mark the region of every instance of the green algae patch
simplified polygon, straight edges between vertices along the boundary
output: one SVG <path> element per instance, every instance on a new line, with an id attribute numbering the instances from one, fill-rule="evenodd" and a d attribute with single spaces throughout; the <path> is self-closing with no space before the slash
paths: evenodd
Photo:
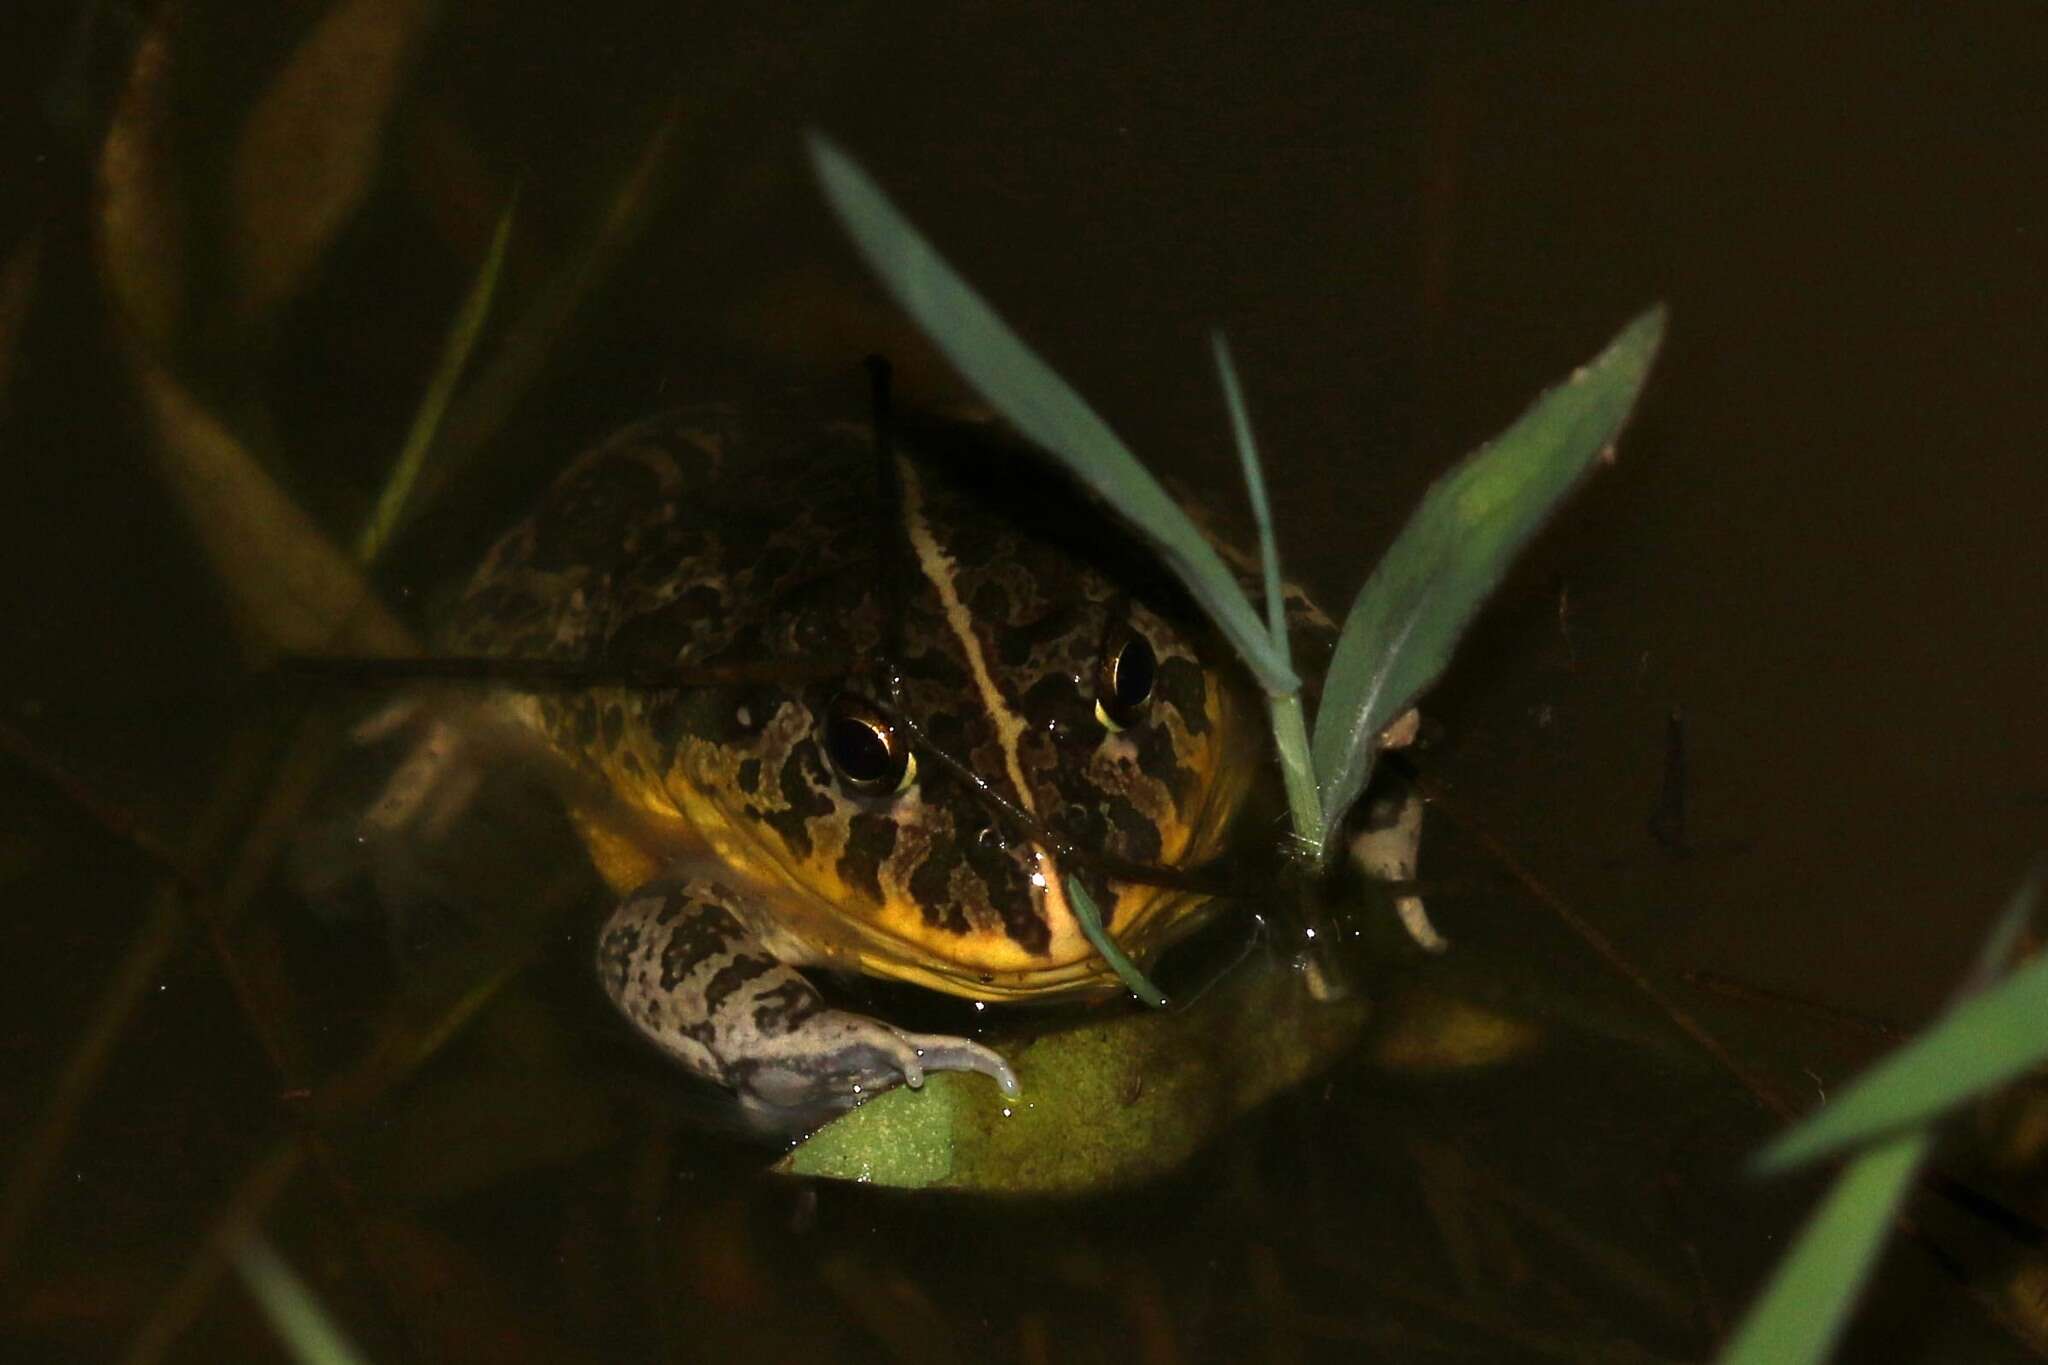
<path id="1" fill-rule="evenodd" d="M 1358 1040 L 1369 1011 L 1361 1000 L 1316 1003 L 1292 970 L 1244 970 L 1182 1010 L 1112 1015 L 1017 1046 L 995 1042 L 1016 1068 L 1024 1093 L 1011 1100 L 980 1075 L 947 1073 L 931 1076 L 920 1090 L 898 1089 L 880 1096 L 820 1129 L 777 1164 L 781 1172 L 888 1186 L 992 1194 L 1079 1194 L 1142 1182 L 1177 1169 L 1225 1126 L 1273 1096 L 1334 1064 Z"/>

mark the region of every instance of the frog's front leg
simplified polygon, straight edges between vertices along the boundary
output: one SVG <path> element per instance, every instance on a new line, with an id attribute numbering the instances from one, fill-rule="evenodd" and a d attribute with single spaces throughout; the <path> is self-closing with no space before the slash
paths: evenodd
<path id="1" fill-rule="evenodd" d="M 967 1039 L 904 1032 L 878 1020 L 829 1007 L 802 973 L 771 955 L 733 910 L 734 894 L 710 880 L 674 879 L 653 882 L 627 897 L 606 922 L 598 944 L 598 966 L 605 989 L 631 1024 L 690 1071 L 735 1090 L 749 1107 L 772 1115 L 851 1106 L 867 1095 L 903 1082 L 917 1088 L 930 1070 L 979 1071 L 995 1079 L 1007 1095 L 1019 1093 L 1013 1072 L 997 1053 Z"/>

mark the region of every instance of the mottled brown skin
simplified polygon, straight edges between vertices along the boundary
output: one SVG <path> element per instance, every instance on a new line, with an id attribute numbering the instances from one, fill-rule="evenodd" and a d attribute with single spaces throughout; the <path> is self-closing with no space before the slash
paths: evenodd
<path id="1" fill-rule="evenodd" d="M 1141 551 L 1037 461 L 972 426 L 905 432 L 891 472 L 898 496 L 884 502 L 870 436 L 862 425 L 828 426 L 772 413 L 705 407 L 640 423 L 578 459 L 532 516 L 501 539 L 472 583 L 452 632 L 457 651 L 675 672 L 676 689 L 599 688 L 501 696 L 496 707 L 540 736 L 589 781 L 570 785 L 572 807 L 600 869 L 624 899 L 601 934 L 600 974 L 626 1017 L 686 1066 L 768 1109 L 838 1103 L 930 1069 L 977 1069 L 1015 1085 L 1000 1057 L 963 1039 L 918 1038 L 825 1006 L 796 967 L 827 964 L 988 1000 L 1113 989 L 1114 977 L 1079 931 L 1062 888 L 1068 872 L 1082 876 L 1124 947 L 1142 961 L 1202 917 L 1204 897 L 1071 865 L 1066 844 L 1133 862 L 1183 869 L 1213 858 L 1242 799 L 1258 746 L 1256 727 L 1199 619 Z M 838 696 L 862 697 L 916 727 L 914 776 L 901 792 L 861 792 L 843 778 L 821 738 L 822 719 Z M 1097 708 L 1103 652 L 1134 631 L 1157 657 L 1156 682 L 1127 728 L 1107 724 Z M 746 682 L 701 683 L 705 671 L 751 669 Z"/>

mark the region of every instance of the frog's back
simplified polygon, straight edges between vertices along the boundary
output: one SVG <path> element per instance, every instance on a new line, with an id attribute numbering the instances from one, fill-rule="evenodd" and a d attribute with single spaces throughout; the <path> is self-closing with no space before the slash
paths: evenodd
<path id="1" fill-rule="evenodd" d="M 451 634 L 464 653 L 561 660 L 677 680 L 676 688 L 602 686 L 517 697 L 522 717 L 654 834 L 652 849 L 589 830 L 602 872 L 625 892 L 689 840 L 720 873 L 755 888 L 777 922 L 751 926 L 783 951 L 978 995 L 1024 994 L 1109 981 L 1066 905 L 1065 875 L 1080 870 L 1126 946 L 1141 955 L 1193 921 L 1203 897 L 1072 866 L 1071 849 L 1173 869 L 1212 857 L 1243 794 L 1256 739 L 1185 601 L 1109 522 L 1027 458 L 989 448 L 986 435 L 938 438 L 945 451 L 893 462 L 894 499 L 884 498 L 872 441 L 864 428 L 714 406 L 640 422 L 577 460 L 534 514 L 500 541 L 474 579 Z M 903 748 L 885 783 L 854 772 L 826 739 L 848 720 Z M 1142 655 L 1142 690 L 1126 715 L 1114 695 L 1115 663 Z"/>
<path id="2" fill-rule="evenodd" d="M 732 406 L 701 406 L 639 421 L 584 454 L 559 477 L 536 510 L 499 540 L 471 582 L 450 633 L 453 647 L 473 654 L 659 668 L 708 669 L 726 663 L 757 665 L 812 612 L 799 589 L 834 575 L 858 574 L 873 561 L 873 464 L 856 429 L 787 421 L 765 425 Z"/>

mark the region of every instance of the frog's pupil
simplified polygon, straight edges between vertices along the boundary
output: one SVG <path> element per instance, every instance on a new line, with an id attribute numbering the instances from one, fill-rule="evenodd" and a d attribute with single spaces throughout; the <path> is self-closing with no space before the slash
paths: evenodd
<path id="1" fill-rule="evenodd" d="M 1114 667 L 1113 692 L 1117 706 L 1126 713 L 1133 712 L 1148 699 L 1155 680 L 1156 658 L 1148 642 L 1142 636 L 1132 635 L 1123 646 Z"/>
<path id="2" fill-rule="evenodd" d="M 880 784 L 892 778 L 897 766 L 888 735 L 872 720 L 838 713 L 828 719 L 825 737 L 827 750 L 834 763 L 849 780 L 859 784 Z"/>

